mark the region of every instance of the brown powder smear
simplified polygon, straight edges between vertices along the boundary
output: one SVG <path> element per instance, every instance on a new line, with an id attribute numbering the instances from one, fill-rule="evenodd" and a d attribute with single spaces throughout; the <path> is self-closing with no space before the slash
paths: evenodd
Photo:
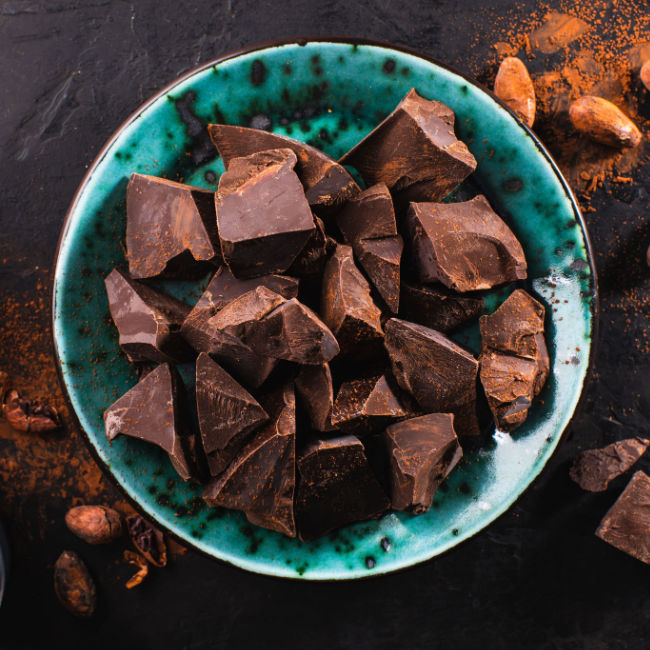
<path id="1" fill-rule="evenodd" d="M 529 42 L 532 49 L 548 54 L 556 52 L 576 39 L 587 32 L 590 29 L 588 24 L 576 17 L 556 12 L 552 12 L 547 17 L 543 25 L 534 31 L 529 36 Z"/>

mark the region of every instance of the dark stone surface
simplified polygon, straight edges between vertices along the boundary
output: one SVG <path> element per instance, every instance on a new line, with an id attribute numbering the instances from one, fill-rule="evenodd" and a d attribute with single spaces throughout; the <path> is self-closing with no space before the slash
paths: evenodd
<path id="1" fill-rule="evenodd" d="M 151 575 L 140 587 L 126 592 L 123 583 L 132 570 L 119 565 L 121 547 L 88 547 L 69 534 L 62 519 L 72 500 L 85 501 L 83 492 L 26 491 L 0 483 L 0 509 L 13 544 L 12 574 L 0 615 L 0 646 L 9 650 L 43 648 L 133 648 L 250 649 L 298 647 L 334 650 L 435 649 L 646 649 L 650 644 L 650 598 L 647 567 L 598 540 L 592 533 L 627 481 L 618 478 L 604 494 L 585 494 L 568 479 L 569 462 L 579 450 L 650 432 L 650 356 L 641 343 L 648 327 L 649 304 L 640 305 L 631 319 L 622 295 L 640 287 L 650 290 L 650 273 L 644 259 L 650 238 L 650 166 L 647 162 L 633 171 L 634 185 L 605 187 L 592 200 L 597 212 L 586 214 L 599 268 L 603 310 L 596 370 L 581 414 L 541 476 L 509 512 L 482 533 L 435 560 L 395 575 L 343 584 L 296 583 L 257 576 L 216 562 L 190 551 Z M 493 0 L 488 11 L 481 0 L 418 2 L 289 0 L 279 3 L 239 0 L 179 2 L 140 0 L 128 3 L 117 0 L 8 0 L 0 5 L 1 100 L 0 118 L 0 289 L 3 295 L 22 296 L 26 302 L 43 295 L 41 268 L 50 268 L 63 216 L 88 165 L 120 123 L 153 93 L 195 65 L 235 49 L 272 38 L 311 34 L 354 34 L 418 48 L 472 75 L 493 44 L 494 17 L 513 12 L 522 20 L 537 1 Z M 98 609 L 93 619 L 78 622 L 55 602 L 51 567 L 62 550 L 68 547 L 80 552 L 98 583 Z M 29 375 L 18 350 L 5 349 L 3 362 Z M 77 445 L 76 456 L 87 456 L 80 437 L 72 431 L 52 445 Z M 45 328 L 49 318 L 45 312 L 34 317 Z M 0 450 L 5 457 L 12 448 L 2 438 Z M 637 466 L 648 472 L 650 459 L 646 457 Z M 120 496 L 108 485 L 109 499 Z M 559 9 L 560 1 L 551 0 L 549 8 Z"/>

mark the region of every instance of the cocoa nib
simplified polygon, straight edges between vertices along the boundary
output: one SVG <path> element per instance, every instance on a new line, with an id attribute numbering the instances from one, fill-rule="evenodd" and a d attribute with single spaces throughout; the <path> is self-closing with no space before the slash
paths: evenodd
<path id="1" fill-rule="evenodd" d="M 167 551 L 164 536 L 161 532 L 152 526 L 139 515 L 127 516 L 127 525 L 130 537 L 135 548 L 153 565 L 157 567 L 164 567 L 167 563 Z"/>
<path id="2" fill-rule="evenodd" d="M 82 505 L 70 509 L 65 516 L 66 525 L 73 534 L 90 544 L 104 544 L 112 541 L 121 536 L 123 532 L 122 520 L 119 513 L 109 507 L 94 505 Z"/>
<path id="3" fill-rule="evenodd" d="M 72 551 L 63 551 L 55 563 L 54 572 L 54 584 L 56 595 L 63 606 L 73 615 L 83 618 L 88 618 L 93 614 L 96 604 L 96 588 L 85 564 L 77 554 Z"/>
<path id="4" fill-rule="evenodd" d="M 138 553 L 129 550 L 125 550 L 123 556 L 125 561 L 132 564 L 138 568 L 137 572 L 125 583 L 126 589 L 131 589 L 141 584 L 148 574 L 149 570 L 149 565 L 146 559 Z"/>
<path id="5" fill-rule="evenodd" d="M 25 432 L 44 432 L 54 430 L 60 428 L 60 419 L 58 413 L 55 408 L 40 403 L 40 402 L 21 399 L 19 394 L 16 390 L 12 390 L 8 393 L 6 401 L 3 406 L 3 414 L 5 418 L 14 429 Z"/>

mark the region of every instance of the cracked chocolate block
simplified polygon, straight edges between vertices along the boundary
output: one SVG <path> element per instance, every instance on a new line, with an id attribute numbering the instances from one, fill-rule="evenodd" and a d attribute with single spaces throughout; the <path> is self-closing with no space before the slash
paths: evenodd
<path id="1" fill-rule="evenodd" d="M 459 435 L 476 435 L 480 433 L 476 407 L 476 382 L 478 370 L 478 363 L 474 356 L 439 332 L 414 323 L 393 318 L 386 322 L 384 344 L 390 358 L 393 373 L 400 387 L 413 396 L 421 408 L 428 413 L 436 412 L 453 413 L 455 417 L 455 429 Z"/>
<path id="2" fill-rule="evenodd" d="M 293 169 L 296 163 L 296 155 L 288 149 L 278 149 L 231 160 L 227 170 L 219 179 L 219 189 L 215 197 L 217 219 L 222 255 L 234 275 L 239 278 L 247 278 L 282 272 L 289 268 L 312 235 L 315 227 L 313 216 L 299 180 Z"/>
<path id="3" fill-rule="evenodd" d="M 358 349 L 358 345 L 371 344 L 382 340 L 383 334 L 380 319 L 381 313 L 371 298 L 369 285 L 354 263 L 352 248 L 348 246 L 339 244 L 325 266 L 323 277 L 321 305 L 321 316 L 336 338 L 343 353 Z"/>
<path id="4" fill-rule="evenodd" d="M 135 279 L 155 277 L 166 272 L 182 275 L 192 271 L 191 267 L 197 262 L 210 262 L 216 264 L 220 261 L 220 255 L 214 204 L 214 192 L 171 181 L 166 179 L 134 173 L 130 178 L 126 191 L 127 214 L 126 244 L 130 275 Z"/>
<path id="5" fill-rule="evenodd" d="M 300 478 L 296 496 L 296 516 L 300 539 L 311 540 L 350 523 L 378 518 L 391 506 L 369 464 L 361 441 L 353 435 L 342 435 L 332 438 L 310 440 L 297 455 L 297 467 Z"/>
<path id="6" fill-rule="evenodd" d="M 335 248 L 336 242 L 326 234 L 323 222 L 319 217 L 314 215 L 315 230 L 310 238 L 302 250 L 287 271 L 291 275 L 303 277 L 317 276 L 321 274 L 329 256 Z"/>
<path id="7" fill-rule="evenodd" d="M 571 478 L 584 490 L 592 492 L 601 492 L 606 490 L 610 482 L 631 468 L 645 452 L 650 443 L 647 439 L 637 437 L 618 441 L 599 449 L 587 450 L 577 455 L 573 462 L 570 472 Z"/>
<path id="8" fill-rule="evenodd" d="M 150 372 L 133 387 L 106 410 L 104 414 L 106 436 L 110 442 L 121 434 L 155 444 L 167 452 L 174 467 L 183 480 L 197 477 L 199 473 L 196 456 L 196 437 L 186 426 L 187 418 L 181 411 L 180 401 L 183 388 L 181 378 L 173 366 L 162 364 Z"/>
<path id="9" fill-rule="evenodd" d="M 203 448 L 208 458 L 208 463 L 211 475 L 217 475 L 227 467 L 252 432 L 268 421 L 269 416 L 256 399 L 205 353 L 200 353 L 196 363 L 196 398 L 199 427 Z"/>
<path id="10" fill-rule="evenodd" d="M 377 432 L 384 428 L 389 422 L 408 416 L 409 412 L 402 404 L 387 382 L 386 377 L 382 376 L 360 379 L 342 383 L 334 403 L 331 420 L 335 428 L 353 433 L 358 436 L 362 436 Z"/>
<path id="11" fill-rule="evenodd" d="M 457 464 L 463 455 L 453 425 L 454 415 L 445 413 L 436 413 L 413 418 L 393 424 L 386 429 L 385 435 L 390 463 L 392 509 L 398 510 L 408 510 L 418 514 L 426 511 L 430 508 L 435 493 L 439 486 Z"/>
<path id="12" fill-rule="evenodd" d="M 295 398 L 292 386 L 286 386 L 263 401 L 271 421 L 255 433 L 235 457 L 225 471 L 205 487 L 203 497 L 210 507 L 218 506 L 243 511 L 251 523 L 292 537 L 296 536 L 294 512 L 295 470 Z"/>
<path id="13" fill-rule="evenodd" d="M 360 188 L 344 167 L 319 150 L 308 145 L 290 138 L 255 129 L 221 124 L 210 124 L 208 130 L 211 138 L 218 150 L 228 170 L 232 158 L 246 156 L 270 149 L 291 149 L 297 157 L 296 171 L 304 187 L 305 194 L 309 204 L 317 210 L 321 208 L 334 208 L 341 205 L 360 192 Z"/>
<path id="14" fill-rule="evenodd" d="M 329 364 L 320 365 L 302 365 L 295 381 L 296 390 L 309 417 L 312 426 L 315 430 L 323 432 L 333 430 L 331 419 L 334 398 L 332 376 Z"/>
<path id="15" fill-rule="evenodd" d="M 486 198 L 481 195 L 469 201 L 454 203 L 411 203 L 406 216 L 406 225 L 409 235 L 410 245 L 417 273 L 421 282 L 440 282 L 451 289 L 462 292 L 488 289 L 498 285 L 527 278 L 527 262 L 521 245 L 505 222 L 493 211 Z"/>
<path id="16" fill-rule="evenodd" d="M 180 335 L 180 327 L 190 310 L 188 304 L 156 291 L 147 286 L 132 280 L 115 268 L 105 279 L 105 284 L 111 315 L 119 333 L 119 344 L 131 362 L 138 363 L 149 361 L 160 363 L 175 361 L 180 362 L 190 360 L 194 353 Z"/>
<path id="17" fill-rule="evenodd" d="M 621 495 L 604 517 L 596 531 L 596 535 L 604 541 L 618 549 L 647 564 L 650 564 L 650 478 L 642 471 L 637 471 L 634 475 Z"/>
<path id="18" fill-rule="evenodd" d="M 385 183 L 393 194 L 404 195 L 403 201 L 440 201 L 476 169 L 476 161 L 465 144 L 456 138 L 454 131 L 455 116 L 452 110 L 440 102 L 427 100 L 412 89 L 387 118 L 340 160 L 341 164 L 355 166 L 368 186 L 381 182 Z"/>

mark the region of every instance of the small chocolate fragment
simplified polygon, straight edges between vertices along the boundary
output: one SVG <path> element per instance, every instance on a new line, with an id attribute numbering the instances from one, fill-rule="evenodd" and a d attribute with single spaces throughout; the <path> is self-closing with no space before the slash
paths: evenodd
<path id="1" fill-rule="evenodd" d="M 339 244 L 327 263 L 323 275 L 321 311 L 324 321 L 336 337 L 342 352 L 346 353 L 358 349 L 359 345 L 371 344 L 381 340 L 383 336 L 380 319 L 381 313 L 372 300 L 369 284 L 355 266 L 351 247 Z"/>
<path id="2" fill-rule="evenodd" d="M 393 318 L 386 323 L 384 343 L 390 358 L 393 373 L 400 387 L 412 395 L 425 412 L 445 412 L 454 414 L 455 429 L 459 435 L 476 435 L 480 432 L 476 409 L 476 382 L 478 363 L 473 355 L 437 331 L 414 323 Z"/>
<path id="3" fill-rule="evenodd" d="M 368 239 L 359 241 L 355 248 L 355 252 L 361 265 L 391 312 L 397 313 L 399 309 L 400 289 L 400 265 L 403 249 L 403 241 L 400 235 L 382 239 Z"/>
<path id="4" fill-rule="evenodd" d="M 605 542 L 645 563 L 650 565 L 650 478 L 642 471 L 637 471 L 632 478 L 623 492 L 602 520 L 595 534 Z"/>
<path id="5" fill-rule="evenodd" d="M 463 454 L 453 427 L 453 414 L 434 413 L 399 422 L 388 427 L 385 433 L 391 466 L 391 498 L 392 508 L 396 510 L 409 510 L 417 514 L 427 511 L 430 507 L 435 493 L 438 487 L 460 460 Z"/>
<path id="6" fill-rule="evenodd" d="M 196 363 L 196 396 L 198 420 L 203 448 L 208 457 L 210 473 L 216 475 L 223 471 L 243 445 L 248 436 L 268 420 L 268 415 L 256 400 L 224 370 L 205 353 L 200 353 Z"/>
<path id="7" fill-rule="evenodd" d="M 344 435 L 332 438 L 311 440 L 298 455 L 297 466 L 300 478 L 296 498 L 296 513 L 299 535 L 302 540 L 311 540 L 342 526 L 355 522 L 378 518 L 390 507 L 390 503 L 371 469 L 365 454 L 363 445 L 358 438 L 352 435 Z"/>
<path id="8" fill-rule="evenodd" d="M 483 309 L 483 298 L 453 293 L 441 285 L 437 286 L 425 285 L 414 285 L 402 280 L 400 299 L 400 316 L 405 319 L 445 333 L 463 326 L 478 318 Z"/>
<path id="9" fill-rule="evenodd" d="M 126 193 L 127 213 L 126 247 L 130 274 L 134 279 L 158 276 L 179 262 L 179 258 L 217 263 L 220 259 L 214 204 L 214 192 L 160 178 L 133 173 L 130 179 Z M 191 252 L 191 257 L 184 255 L 185 251 Z"/>
<path id="10" fill-rule="evenodd" d="M 287 272 L 291 275 L 302 277 L 316 276 L 322 273 L 324 267 L 328 257 L 336 245 L 333 240 L 327 236 L 323 222 L 319 217 L 314 215 L 315 230 L 297 257 L 289 268 Z"/>
<path id="11" fill-rule="evenodd" d="M 348 431 L 359 436 L 377 432 L 383 428 L 392 421 L 408 416 L 409 412 L 404 407 L 387 382 L 384 375 L 377 377 L 353 380 L 342 384 L 337 395 L 333 408 L 331 420 L 334 427 L 344 431 Z"/>
<path id="12" fill-rule="evenodd" d="M 295 380 L 295 387 L 304 407 L 308 414 L 313 428 L 321 432 L 333 430 L 331 419 L 334 398 L 333 393 L 332 375 L 328 364 L 320 365 L 306 365 L 302 366 Z"/>
<path id="13" fill-rule="evenodd" d="M 120 537 L 123 533 L 122 519 L 120 514 L 111 508 L 99 505 L 82 505 L 71 508 L 65 515 L 65 522 L 69 530 L 75 535 L 89 544 L 106 544 Z"/>
<path id="14" fill-rule="evenodd" d="M 650 443 L 647 439 L 637 437 L 618 441 L 599 449 L 587 450 L 577 455 L 573 462 L 570 472 L 570 477 L 584 490 L 592 492 L 601 492 L 606 490 L 610 482 L 630 469 L 639 459 L 643 455 Z"/>
<path id="15" fill-rule="evenodd" d="M 208 131 L 223 160 L 224 164 L 228 169 L 232 158 L 246 156 L 270 149 L 291 149 L 297 157 L 296 171 L 303 185 L 308 202 L 315 208 L 331 208 L 341 205 L 360 192 L 360 188 L 344 167 L 317 149 L 301 142 L 282 136 L 250 128 L 220 124 L 212 124 L 208 126 Z"/>
<path id="16" fill-rule="evenodd" d="M 469 201 L 454 203 L 411 203 L 406 218 L 416 269 L 421 282 L 440 282 L 451 289 L 461 292 L 488 289 L 501 284 L 527 278 L 527 263 L 521 245 L 505 222 L 494 212 L 484 196 L 480 195 Z"/>
<path id="17" fill-rule="evenodd" d="M 168 364 L 163 364 L 149 373 L 105 411 L 104 416 L 107 439 L 111 441 L 121 434 L 140 439 L 157 445 L 167 452 L 174 468 L 184 480 L 195 477 L 198 472 L 194 456 L 193 434 L 185 428 L 186 420 L 180 412 L 179 403 L 182 381 L 176 369 Z"/>
<path id="18" fill-rule="evenodd" d="M 292 264 L 311 236 L 315 228 L 313 216 L 299 180 L 293 169 L 296 163 L 296 155 L 288 149 L 278 149 L 254 154 L 246 157 L 233 159 L 219 181 L 219 189 L 215 197 L 217 219 L 222 255 L 234 275 L 239 278 L 247 278 L 285 271 Z"/>
<path id="19" fill-rule="evenodd" d="M 126 589 L 131 589 L 141 584 L 148 575 L 149 569 L 149 564 L 146 559 L 140 554 L 126 549 L 123 554 L 124 560 L 137 567 L 137 571 L 125 584 Z"/>
<path id="20" fill-rule="evenodd" d="M 139 515 L 133 515 L 126 518 L 127 527 L 131 541 L 138 552 L 143 556 L 154 566 L 161 568 L 167 566 L 167 547 L 163 533 Z"/>
<path id="21" fill-rule="evenodd" d="M 54 586 L 57 597 L 61 604 L 72 614 L 81 618 L 89 618 L 94 613 L 96 605 L 96 589 L 95 584 L 85 564 L 75 552 L 66 550 L 61 553 L 54 566 Z"/>
<path id="22" fill-rule="evenodd" d="M 251 523 L 282 533 L 290 537 L 295 537 L 296 531 L 294 516 L 295 467 L 295 399 L 292 385 L 286 387 L 270 396 L 263 402 L 272 420 L 265 427 L 257 432 L 237 455 L 222 475 L 208 484 L 202 496 L 211 507 L 219 506 L 243 511 Z"/>
<path id="23" fill-rule="evenodd" d="M 57 411 L 54 407 L 35 401 L 21 399 L 19 393 L 15 390 L 10 390 L 3 405 L 0 402 L 0 412 L 11 426 L 17 431 L 35 433 L 42 433 L 55 430 L 61 427 L 61 420 Z"/>
<path id="24" fill-rule="evenodd" d="M 111 315 L 119 333 L 119 344 L 129 360 L 135 363 L 150 361 L 158 363 L 187 361 L 193 357 L 192 350 L 180 335 L 180 327 L 190 311 L 189 306 L 182 302 L 130 279 L 115 268 L 105 279 L 105 283 Z"/>
<path id="25" fill-rule="evenodd" d="M 340 160 L 341 164 L 355 166 L 368 186 L 384 182 L 393 193 L 407 192 L 406 200 L 413 201 L 434 201 L 442 199 L 465 179 L 476 167 L 476 161 L 465 144 L 456 138 L 454 131 L 455 116 L 452 110 L 440 102 L 427 100 L 412 89 L 385 120 Z"/>

